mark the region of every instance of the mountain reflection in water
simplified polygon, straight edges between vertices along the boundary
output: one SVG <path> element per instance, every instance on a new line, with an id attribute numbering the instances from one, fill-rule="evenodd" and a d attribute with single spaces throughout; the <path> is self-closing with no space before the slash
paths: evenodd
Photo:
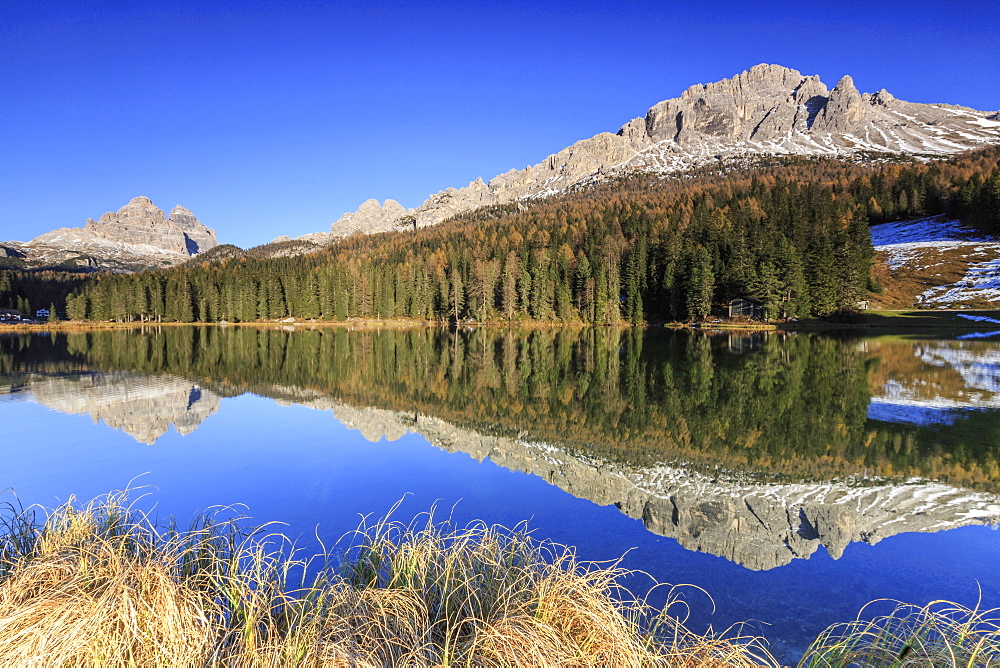
<path id="1" fill-rule="evenodd" d="M 904 341 L 804 335 L 714 335 L 591 328 L 529 331 L 420 329 L 392 331 L 225 329 L 188 327 L 0 338 L 0 393 L 16 393 L 63 413 L 85 413 L 150 445 L 170 427 L 185 435 L 219 410 L 221 398 L 248 392 L 331 412 L 371 441 L 417 433 L 439 448 L 535 475 L 577 497 L 616 507 L 657 534 L 670 537 L 688 549 L 716 554 L 755 570 L 767 570 L 813 554 L 822 544 L 835 559 L 854 541 L 872 543 L 902 532 L 927 532 L 1000 521 L 998 458 L 1000 451 L 1000 345 L 983 341 Z"/>

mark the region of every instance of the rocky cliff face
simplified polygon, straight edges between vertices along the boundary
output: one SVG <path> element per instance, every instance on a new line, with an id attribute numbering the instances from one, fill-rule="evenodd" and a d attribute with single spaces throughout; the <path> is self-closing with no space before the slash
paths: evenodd
<path id="1" fill-rule="evenodd" d="M 330 233 L 308 235 L 309 240 L 322 244 L 356 232 L 371 233 L 431 225 L 457 214 L 483 206 L 555 194 L 576 183 L 631 171 L 673 173 L 730 160 L 766 155 L 800 155 L 849 157 L 870 153 L 908 154 L 924 158 L 941 157 L 1000 142 L 1000 112 L 992 113 L 946 104 L 919 104 L 898 100 L 885 90 L 862 95 L 847 75 L 831 90 L 817 78 L 777 65 L 761 64 L 730 79 L 690 87 L 680 97 L 660 102 L 613 134 L 603 133 L 576 143 L 533 166 L 501 174 L 486 183 L 480 178 L 461 189 L 450 188 L 433 195 L 418 208 L 407 211 L 390 199 L 383 206 L 373 199 L 333 223 Z"/>
<path id="2" fill-rule="evenodd" d="M 136 197 L 116 212 L 105 213 L 96 221 L 89 218 L 83 228 L 62 228 L 43 234 L 27 243 L 9 242 L 8 246 L 20 252 L 27 263 L 37 264 L 74 263 L 89 267 L 125 271 L 146 267 L 171 266 L 219 245 L 214 232 L 203 224 L 187 209 L 178 205 L 173 209 L 168 217 L 146 197 Z"/>

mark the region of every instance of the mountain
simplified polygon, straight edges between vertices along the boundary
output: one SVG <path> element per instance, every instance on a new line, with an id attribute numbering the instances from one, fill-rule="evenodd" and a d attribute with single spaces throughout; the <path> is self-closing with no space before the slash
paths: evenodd
<path id="1" fill-rule="evenodd" d="M 579 141 L 535 165 L 502 174 L 485 183 L 480 177 L 463 188 L 449 188 L 433 195 L 415 209 L 406 210 L 398 202 L 369 200 L 331 225 L 331 232 L 306 235 L 300 239 L 326 244 L 356 232 L 369 233 L 434 225 L 454 215 L 480 207 L 557 194 L 576 184 L 633 172 L 676 173 L 707 166 L 747 162 L 762 156 L 795 155 L 869 159 L 874 154 L 901 154 L 923 159 L 940 158 L 1000 142 L 1000 112 L 985 112 L 948 104 L 921 104 L 899 100 L 883 89 L 873 94 L 858 92 L 850 76 L 844 76 L 831 91 L 816 75 L 804 76 L 798 71 L 776 65 L 760 64 L 732 78 L 688 88 L 681 96 L 655 104 L 645 115 L 628 122 L 615 133 L 604 133 Z"/>
<path id="2" fill-rule="evenodd" d="M 615 505 L 622 513 L 640 520 L 653 533 L 672 538 L 686 549 L 714 554 L 753 570 L 768 570 L 810 557 L 822 546 L 836 560 L 853 541 L 875 544 L 888 537 L 907 532 L 933 532 L 1000 521 L 1000 497 L 935 481 L 912 478 L 901 482 L 870 479 L 768 483 L 736 477 L 708 476 L 691 469 L 668 465 L 637 467 L 572 453 L 562 444 L 484 433 L 429 415 L 348 404 L 325 395 L 319 390 L 291 385 L 262 383 L 253 390 L 284 405 L 298 404 L 315 410 L 330 410 L 336 419 L 371 442 L 395 441 L 410 433 L 419 434 L 432 445 L 448 453 L 464 453 L 480 461 L 487 459 L 509 470 L 534 475 L 572 495 L 605 506 Z M 247 389 L 225 381 L 195 382 L 170 374 L 146 375 L 130 371 L 90 372 L 65 376 L 57 374 L 27 374 L 9 387 L 0 381 L 0 393 L 31 393 L 33 401 L 65 414 L 85 414 L 150 446 L 171 429 L 185 437 L 220 410 L 221 397 L 241 394 Z"/>
<path id="3" fill-rule="evenodd" d="M 20 260 L 27 266 L 49 266 L 78 267 L 125 272 L 144 268 L 176 265 L 197 254 L 219 245 L 214 230 L 208 228 L 183 206 L 175 206 L 168 217 L 145 196 L 134 198 L 116 212 L 105 213 L 96 221 L 88 219 L 84 227 L 62 228 L 43 234 L 28 242 L 7 242 L 0 253 Z"/>
<path id="4" fill-rule="evenodd" d="M 204 420 L 218 411 L 221 397 L 188 381 L 171 375 L 150 376 L 128 371 L 107 372 L 94 372 L 68 376 L 49 375 L 29 378 L 20 391 L 30 390 L 35 402 L 65 414 L 88 414 L 95 423 L 103 420 L 108 427 L 124 432 L 140 443 L 152 445 L 172 427 L 183 437 L 193 432 Z"/>
<path id="5" fill-rule="evenodd" d="M 480 461 L 487 459 L 507 469 L 531 474 L 573 495 L 603 506 L 615 505 L 622 513 L 642 521 L 650 532 L 672 538 L 689 550 L 711 553 L 753 570 L 768 570 L 810 557 L 823 545 L 832 558 L 839 559 L 848 545 L 856 541 L 873 545 L 888 537 L 907 532 L 935 532 L 971 525 L 994 524 L 1000 519 L 1000 500 L 997 496 L 928 480 L 912 479 L 902 483 L 878 480 L 807 482 L 780 484 L 722 479 L 675 466 L 629 467 L 572 454 L 558 444 L 480 433 L 432 416 L 367 407 L 355 407 L 302 389 L 292 402 L 314 409 L 331 411 L 338 420 L 371 442 L 394 441 L 409 433 L 419 434 L 436 447 L 450 453 L 465 453 Z"/>

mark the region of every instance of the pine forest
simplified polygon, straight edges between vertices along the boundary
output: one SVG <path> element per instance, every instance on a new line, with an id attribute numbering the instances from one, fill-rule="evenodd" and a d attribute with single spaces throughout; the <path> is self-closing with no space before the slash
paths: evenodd
<path id="1" fill-rule="evenodd" d="M 761 301 L 769 318 L 828 317 L 850 310 L 866 294 L 880 289 L 872 279 L 873 251 L 868 227 L 877 223 L 946 214 L 995 234 L 1000 232 L 1000 148 L 991 148 L 940 162 L 898 161 L 862 165 L 829 159 L 790 158 L 739 168 L 719 168 L 681 177 L 638 175 L 578 188 L 559 196 L 480 209 L 435 226 L 367 236 L 353 235 L 310 255 L 262 259 L 232 247 L 221 246 L 178 267 L 130 274 L 73 275 L 0 270 L 0 308 L 49 308 L 74 320 L 185 322 L 248 321 L 283 319 L 413 318 L 457 322 L 552 321 L 597 324 L 629 324 L 699 321 L 729 299 L 748 295 Z"/>

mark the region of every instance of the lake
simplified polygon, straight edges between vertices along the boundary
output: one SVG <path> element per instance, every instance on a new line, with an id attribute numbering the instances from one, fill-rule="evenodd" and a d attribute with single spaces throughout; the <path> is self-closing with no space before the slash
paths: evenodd
<path id="1" fill-rule="evenodd" d="M 13 488 L 21 502 L 50 506 L 73 495 L 86 499 L 127 486 L 145 486 L 138 504 L 182 520 L 207 507 L 243 504 L 255 523 L 276 522 L 303 546 L 334 542 L 367 515 L 380 516 L 402 499 L 395 517 L 404 520 L 435 507 L 437 517 L 513 525 L 526 520 L 536 537 L 574 546 L 583 560 L 614 560 L 667 583 L 693 585 L 684 593 L 696 631 L 748 621 L 747 631 L 767 636 L 776 655 L 793 662 L 812 638 L 831 623 L 851 620 L 869 600 L 889 597 L 920 605 L 939 598 L 991 608 L 1000 602 L 1000 336 L 951 339 L 586 328 L 520 330 L 419 328 L 408 329 L 156 327 L 147 329 L 0 335 L 0 427 L 3 464 L 0 488 Z M 637 575 L 630 584 L 641 593 L 651 581 Z"/>

